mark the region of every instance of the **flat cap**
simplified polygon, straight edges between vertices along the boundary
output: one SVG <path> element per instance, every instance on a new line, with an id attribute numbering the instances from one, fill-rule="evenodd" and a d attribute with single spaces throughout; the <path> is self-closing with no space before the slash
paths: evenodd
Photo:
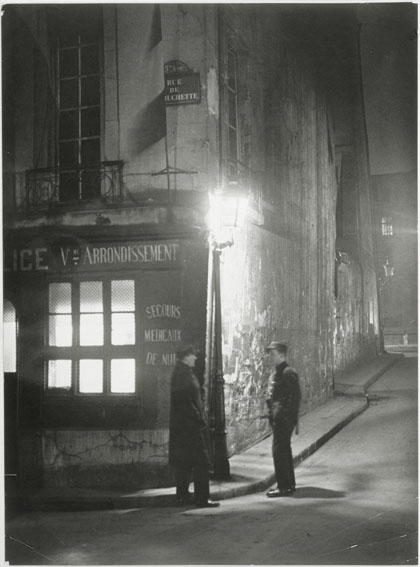
<path id="1" fill-rule="evenodd" d="M 277 341 L 272 341 L 265 349 L 267 353 L 271 350 L 276 350 L 280 353 L 282 353 L 286 354 L 288 351 L 288 346 L 284 343 Z"/>
<path id="2" fill-rule="evenodd" d="M 192 354 L 196 355 L 198 353 L 193 345 L 183 345 L 178 348 L 178 349 L 176 353 L 177 360 L 181 360 L 187 356 Z"/>

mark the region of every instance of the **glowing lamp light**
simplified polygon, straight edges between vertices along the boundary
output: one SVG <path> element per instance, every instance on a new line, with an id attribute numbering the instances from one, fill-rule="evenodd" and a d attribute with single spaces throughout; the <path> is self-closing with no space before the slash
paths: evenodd
<path id="1" fill-rule="evenodd" d="M 242 229 L 245 225 L 248 203 L 248 199 L 241 194 L 229 192 L 216 192 L 209 195 L 209 211 L 207 217 L 207 224 L 212 238 L 221 247 L 233 245 L 233 235 L 234 229 Z"/>

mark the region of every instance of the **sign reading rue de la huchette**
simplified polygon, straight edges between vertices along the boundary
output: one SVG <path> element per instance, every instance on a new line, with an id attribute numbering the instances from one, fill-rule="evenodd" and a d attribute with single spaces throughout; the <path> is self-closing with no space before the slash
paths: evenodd
<path id="1" fill-rule="evenodd" d="M 173 105 L 195 103 L 201 102 L 200 73 L 191 71 L 184 63 L 179 61 L 172 61 L 165 64 L 165 89 L 164 96 L 166 105 Z"/>

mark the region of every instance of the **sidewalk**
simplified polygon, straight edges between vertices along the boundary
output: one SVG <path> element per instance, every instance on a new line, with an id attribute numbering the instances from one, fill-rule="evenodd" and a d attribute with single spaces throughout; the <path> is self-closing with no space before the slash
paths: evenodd
<path id="1" fill-rule="evenodd" d="M 319 407 L 300 418 L 300 435 L 293 435 L 292 443 L 295 466 L 313 453 L 368 407 L 368 399 L 365 393 L 367 388 L 400 359 L 402 355 L 385 354 L 350 374 L 343 374 L 335 385 L 337 395 Z M 128 493 L 74 488 L 51 488 L 20 495 L 20 502 L 26 509 L 39 510 L 63 510 L 126 509 L 151 506 L 170 506 L 174 504 L 174 488 L 151 489 Z M 214 499 L 219 500 L 240 496 L 264 490 L 274 483 L 274 475 L 271 451 L 271 435 L 240 455 L 235 455 L 230 459 L 231 481 L 211 481 L 211 494 Z"/>
<path id="2" fill-rule="evenodd" d="M 385 347 L 386 351 L 389 353 L 395 354 L 397 353 L 404 354 L 404 356 L 409 357 L 413 357 L 418 356 L 418 345 L 416 344 L 411 344 L 407 345 L 389 345 Z"/>

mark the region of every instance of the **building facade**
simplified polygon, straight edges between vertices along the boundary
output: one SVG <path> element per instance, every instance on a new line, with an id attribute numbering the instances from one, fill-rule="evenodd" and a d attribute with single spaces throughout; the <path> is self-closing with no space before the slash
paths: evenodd
<path id="1" fill-rule="evenodd" d="M 290 343 L 290 359 L 302 378 L 303 412 L 333 396 L 335 374 L 364 357 L 376 355 L 379 342 L 373 224 L 358 53 L 357 22 L 350 7 L 327 14 L 309 7 L 123 4 L 80 6 L 8 6 L 3 21 L 4 61 L 4 275 L 5 317 L 18 332 L 15 344 L 10 340 L 8 381 L 15 384 L 17 436 L 16 465 L 20 486 L 82 486 L 139 488 L 171 484 L 172 478 L 167 462 L 170 376 L 179 344 L 194 343 L 201 353 L 196 372 L 208 387 L 213 379 L 209 286 L 212 274 L 208 219 L 213 193 L 235 194 L 236 218 L 240 199 L 247 204 L 242 228 L 224 226 L 228 199 L 218 212 L 220 226 L 229 231 L 229 246 L 223 247 L 221 272 L 222 328 L 229 453 L 239 452 L 268 433 L 268 424 L 259 418 L 264 409 L 268 375 L 264 346 L 275 337 Z"/>
<path id="2" fill-rule="evenodd" d="M 384 330 L 384 338 L 385 346 L 391 346 L 408 344 L 413 345 L 417 344 L 418 328 L 417 314 L 418 302 L 417 273 L 418 269 L 417 254 L 417 171 L 411 171 L 403 173 L 376 175 L 372 176 L 372 184 L 375 206 L 376 227 L 378 242 L 378 272 L 382 278 L 381 293 L 381 317 Z M 387 262 L 393 269 L 393 275 L 387 280 L 384 276 L 384 266 Z"/>

